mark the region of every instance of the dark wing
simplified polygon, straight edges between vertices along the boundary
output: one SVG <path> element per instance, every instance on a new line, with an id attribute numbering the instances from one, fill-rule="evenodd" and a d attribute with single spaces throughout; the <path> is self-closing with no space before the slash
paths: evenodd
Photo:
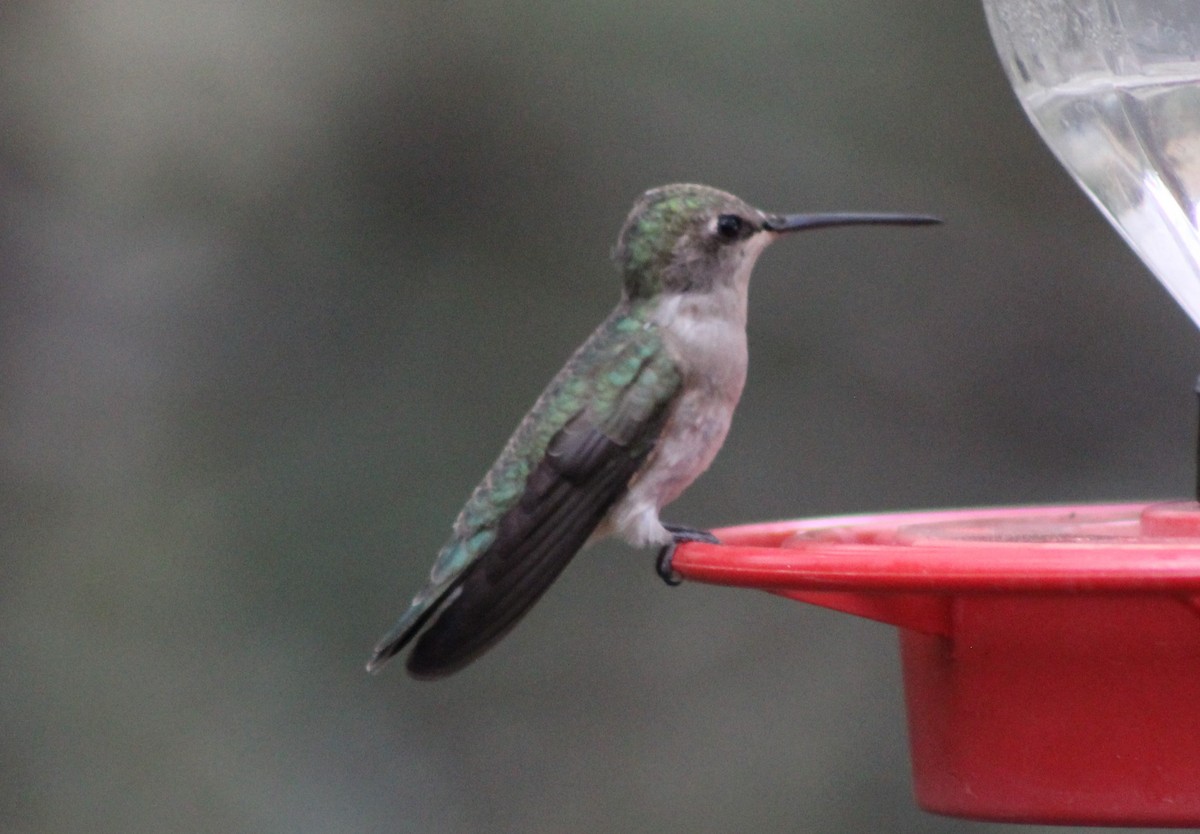
<path id="1" fill-rule="evenodd" d="M 637 437 L 616 441 L 592 423 L 586 413 L 575 418 L 554 437 L 541 464 L 530 475 L 520 501 L 500 519 L 495 540 L 464 573 L 459 583 L 447 592 L 440 615 L 418 640 L 406 663 L 411 675 L 421 678 L 436 678 L 459 670 L 503 637 L 544 593 L 589 538 L 648 455 L 667 411 L 664 402 L 638 426 Z"/>
<path id="2" fill-rule="evenodd" d="M 536 601 L 595 530 L 650 453 L 683 381 L 647 317 L 649 310 L 622 303 L 573 356 L 541 395 L 456 519 L 453 534 L 436 559 L 427 584 L 376 647 L 367 670 L 376 671 L 428 627 L 409 658 L 408 669 L 417 677 L 438 677 L 461 668 L 501 638 Z"/>

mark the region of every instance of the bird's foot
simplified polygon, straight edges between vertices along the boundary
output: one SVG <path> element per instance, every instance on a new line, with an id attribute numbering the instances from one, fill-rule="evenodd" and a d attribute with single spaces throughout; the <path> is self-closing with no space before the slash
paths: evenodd
<path id="1" fill-rule="evenodd" d="M 719 544 L 720 540 L 709 531 L 677 525 L 664 524 L 663 527 L 672 534 L 673 541 L 660 550 L 656 563 L 656 570 L 661 579 L 669 586 L 676 586 L 682 583 L 682 576 L 673 570 L 672 563 L 676 547 L 681 543 L 688 542 L 701 542 L 713 544 Z"/>

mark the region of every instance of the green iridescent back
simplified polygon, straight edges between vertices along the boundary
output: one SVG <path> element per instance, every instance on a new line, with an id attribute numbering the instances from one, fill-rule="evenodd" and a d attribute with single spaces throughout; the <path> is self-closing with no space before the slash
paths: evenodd
<path id="1" fill-rule="evenodd" d="M 579 349 L 547 387 L 466 504 L 454 524 L 452 538 L 441 548 L 431 572 L 429 585 L 419 593 L 389 635 L 399 635 L 411 628 L 463 573 L 494 542 L 500 520 L 518 504 L 531 474 L 553 439 L 573 417 L 585 411 L 592 423 L 609 437 L 627 445 L 630 456 L 642 456 L 654 441 L 654 436 L 639 436 L 648 416 L 674 395 L 682 383 L 677 370 L 663 347 L 658 329 L 651 321 L 653 306 L 649 301 L 625 299 Z"/>

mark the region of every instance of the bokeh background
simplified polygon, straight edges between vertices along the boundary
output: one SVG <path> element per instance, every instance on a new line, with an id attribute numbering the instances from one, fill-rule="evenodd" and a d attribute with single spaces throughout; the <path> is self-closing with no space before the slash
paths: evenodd
<path id="1" fill-rule="evenodd" d="M 894 630 L 761 594 L 692 584 L 670 591 L 652 575 L 652 554 L 606 543 L 584 553 L 515 633 L 472 668 L 434 686 L 361 669 L 371 646 L 421 583 L 457 509 L 543 384 L 618 298 L 608 253 L 632 199 L 646 187 L 679 180 L 716 184 L 773 211 L 840 209 L 938 212 L 949 222 L 938 229 L 857 229 L 817 233 L 776 246 L 759 263 L 751 296 L 751 377 L 731 435 L 715 465 L 669 513 L 698 526 L 867 510 L 1181 496 L 1192 488 L 1198 338 L 1191 324 L 1041 147 L 1005 83 L 977 4 L 928 0 L 784 3 L 646 2 L 155 3 L 144 0 L 6 0 L 0 7 L 0 822 L 3 832 L 583 832 L 1020 831 L 928 816 L 912 807 Z"/>

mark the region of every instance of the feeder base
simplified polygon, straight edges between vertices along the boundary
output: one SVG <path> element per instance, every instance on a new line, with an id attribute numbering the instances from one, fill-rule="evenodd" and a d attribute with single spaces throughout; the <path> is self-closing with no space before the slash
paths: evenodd
<path id="1" fill-rule="evenodd" d="M 930 811 L 965 818 L 1027 823 L 1184 827 L 1200 827 L 1200 503 L 1183 502 L 944 511 L 814 519 L 719 530 L 722 545 L 686 544 L 678 549 L 673 565 L 686 579 L 755 588 L 894 625 L 900 630 L 915 791 L 919 805 Z"/>
<path id="2" fill-rule="evenodd" d="M 1194 826 L 1200 818 L 1200 675 L 1200 616 L 1185 599 L 1161 596 L 1054 598 L 983 596 L 958 598 L 952 606 L 953 637 L 902 630 L 901 639 L 915 791 L 919 806 L 936 813 L 997 821 L 1087 825 Z"/>

